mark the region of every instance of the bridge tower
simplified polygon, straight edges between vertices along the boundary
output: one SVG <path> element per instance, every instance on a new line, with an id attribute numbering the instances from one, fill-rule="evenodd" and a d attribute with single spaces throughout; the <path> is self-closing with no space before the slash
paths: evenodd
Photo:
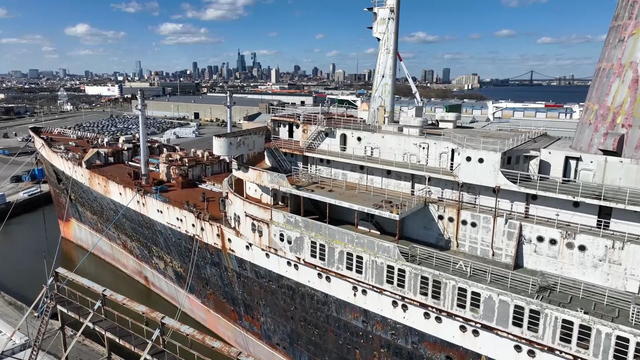
<path id="1" fill-rule="evenodd" d="M 640 159 L 640 74 L 638 70 L 640 63 L 640 0 L 619 0 L 587 98 L 584 112 L 580 120 L 572 147 L 576 150 L 589 153 L 610 155 L 636 159 Z"/>

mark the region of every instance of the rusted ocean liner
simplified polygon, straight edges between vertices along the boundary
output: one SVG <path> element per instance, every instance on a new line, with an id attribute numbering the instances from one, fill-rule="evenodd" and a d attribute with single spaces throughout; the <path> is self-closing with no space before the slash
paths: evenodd
<path id="1" fill-rule="evenodd" d="M 620 0 L 603 59 L 615 69 L 636 85 L 618 107 L 619 96 L 597 99 L 617 77 L 604 75 L 610 65 L 600 66 L 588 109 L 598 115 L 588 115 L 573 148 L 570 139 L 552 137 L 541 131 L 487 131 L 445 127 L 447 116 L 436 127 L 421 120 L 419 105 L 394 111 L 393 79 L 395 74 L 399 0 L 374 3 L 374 34 L 381 43 L 369 114 L 362 115 L 311 107 L 274 109 L 269 126 L 214 136 L 211 151 L 182 152 L 172 146 L 141 140 L 112 139 L 51 128 L 33 128 L 34 142 L 46 166 L 63 236 L 105 259 L 177 305 L 233 345 L 261 359 L 601 359 L 628 360 L 640 358 L 639 266 L 640 252 L 640 197 L 637 141 L 621 134 L 635 134 L 638 124 L 638 0 Z M 608 126 L 607 109 L 625 112 L 623 126 Z M 615 133 L 602 142 L 603 125 Z"/>

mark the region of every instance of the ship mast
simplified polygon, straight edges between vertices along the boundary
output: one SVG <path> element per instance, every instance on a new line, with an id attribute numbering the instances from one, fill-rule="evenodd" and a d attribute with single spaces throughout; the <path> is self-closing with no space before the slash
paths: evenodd
<path id="1" fill-rule="evenodd" d="M 231 133 L 232 131 L 232 119 L 233 99 L 233 95 L 231 91 L 227 91 L 226 102 L 225 106 L 227 110 L 227 133 Z"/>
<path id="2" fill-rule="evenodd" d="M 394 109 L 395 97 L 394 88 L 397 69 L 398 36 L 400 0 L 373 0 L 373 7 L 366 9 L 374 14 L 374 19 L 372 29 L 372 34 L 379 42 L 379 48 L 374 79 L 372 88 L 368 120 L 368 124 L 391 124 L 394 120 Z"/>
<path id="3" fill-rule="evenodd" d="M 146 105 L 144 101 L 144 94 L 143 90 L 138 90 L 138 100 L 139 120 L 139 129 L 140 151 L 140 157 L 141 179 L 143 184 L 146 184 L 148 179 L 148 162 L 149 154 L 147 138 L 146 119 L 145 115 Z"/>

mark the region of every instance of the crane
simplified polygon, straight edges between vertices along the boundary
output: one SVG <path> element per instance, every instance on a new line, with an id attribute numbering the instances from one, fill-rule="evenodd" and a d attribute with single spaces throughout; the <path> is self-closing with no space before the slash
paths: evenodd
<path id="1" fill-rule="evenodd" d="M 422 104 L 422 100 L 420 96 L 419 92 L 403 60 L 403 59 L 398 51 L 397 56 L 404 72 L 407 79 L 408 80 L 412 90 L 412 92 L 415 98 L 415 102 L 417 106 Z"/>

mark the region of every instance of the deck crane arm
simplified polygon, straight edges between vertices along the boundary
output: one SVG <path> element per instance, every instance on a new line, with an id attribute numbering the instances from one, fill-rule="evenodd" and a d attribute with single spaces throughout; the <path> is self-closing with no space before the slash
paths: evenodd
<path id="1" fill-rule="evenodd" d="M 420 96 L 419 92 L 405 64 L 399 52 L 397 52 L 397 56 L 402 67 L 406 77 L 409 82 L 410 86 L 411 86 L 412 92 L 415 98 L 416 105 L 420 105 L 422 104 L 422 100 Z"/>

